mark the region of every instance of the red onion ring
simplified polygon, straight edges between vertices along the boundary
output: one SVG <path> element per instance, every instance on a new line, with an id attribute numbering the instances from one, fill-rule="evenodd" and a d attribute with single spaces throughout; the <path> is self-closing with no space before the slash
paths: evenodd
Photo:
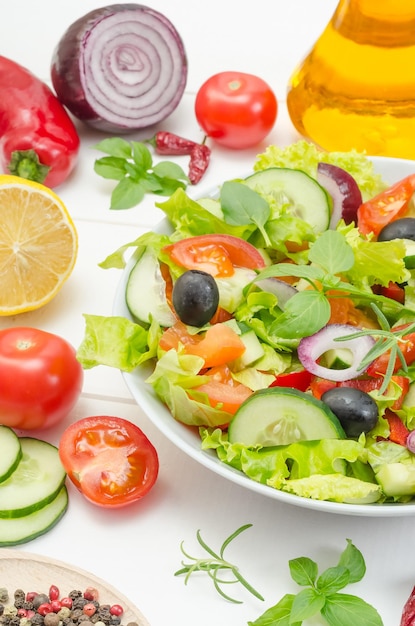
<path id="1" fill-rule="evenodd" d="M 56 48 L 52 59 L 51 76 L 54 88 L 59 99 L 74 116 L 91 126 L 104 131 L 129 131 L 144 128 L 158 123 L 170 115 L 180 102 L 187 80 L 187 61 L 183 42 L 173 24 L 162 14 L 146 6 L 137 4 L 116 4 L 91 11 L 73 23 L 62 36 Z"/>
<path id="2" fill-rule="evenodd" d="M 308 337 L 301 339 L 297 351 L 298 357 L 304 368 L 315 375 L 328 380 L 339 382 L 355 378 L 364 373 L 366 368 L 359 368 L 360 363 L 372 347 L 375 341 L 372 336 L 364 336 L 343 341 L 336 341 L 337 338 L 352 335 L 360 330 L 353 326 L 345 324 L 329 324 L 316 333 Z M 338 349 L 345 348 L 351 351 L 353 359 L 352 365 L 347 368 L 338 370 L 332 369 L 319 365 L 317 361 L 324 353 L 331 349 Z"/>

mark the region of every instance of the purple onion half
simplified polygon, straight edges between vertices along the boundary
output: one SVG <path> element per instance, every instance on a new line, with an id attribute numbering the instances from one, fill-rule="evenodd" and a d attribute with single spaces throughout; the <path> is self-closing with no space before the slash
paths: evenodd
<path id="1" fill-rule="evenodd" d="M 185 88 L 187 79 L 187 59 L 182 39 L 173 25 L 164 15 L 144 5 L 127 3 L 110 5 L 91 11 L 73 23 L 62 36 L 53 54 L 51 70 L 52 83 L 59 99 L 73 115 L 87 124 L 102 131 L 115 132 L 127 132 L 155 125 L 169 116 L 179 104 Z"/>

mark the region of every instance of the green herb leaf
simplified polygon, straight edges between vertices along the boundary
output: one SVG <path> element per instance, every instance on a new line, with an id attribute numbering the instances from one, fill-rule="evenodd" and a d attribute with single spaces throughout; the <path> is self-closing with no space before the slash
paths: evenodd
<path id="1" fill-rule="evenodd" d="M 354 545 L 350 539 L 347 539 L 347 546 L 340 557 L 338 565 L 340 565 L 347 568 L 350 574 L 349 583 L 359 582 L 364 576 L 366 572 L 366 567 L 364 559 L 360 551 Z"/>
<path id="2" fill-rule="evenodd" d="M 107 138 L 93 147 L 109 155 L 96 160 L 94 166 L 94 171 L 104 178 L 119 181 L 111 195 L 110 209 L 117 210 L 132 208 L 142 201 L 146 193 L 170 196 L 179 188 L 186 189 L 188 182 L 188 177 L 180 166 L 170 161 L 161 161 L 153 166 L 152 154 L 145 143 L 134 141 L 129 142 L 123 139 L 115 138 Z"/>
<path id="3" fill-rule="evenodd" d="M 121 180 L 114 189 L 111 195 L 111 200 L 110 209 L 115 210 L 122 210 L 131 208 L 137 205 L 143 199 L 145 192 L 144 188 L 130 177 L 126 177 Z"/>
<path id="4" fill-rule="evenodd" d="M 316 581 L 318 574 L 318 566 L 316 562 L 311 559 L 307 557 L 300 557 L 289 561 L 289 567 L 291 576 L 296 583 L 302 586 L 313 585 Z"/>
<path id="5" fill-rule="evenodd" d="M 383 622 L 379 614 L 375 608 L 357 596 L 346 594 L 335 594 L 326 598 L 326 602 L 321 611 L 322 616 L 324 617 L 330 626 L 383 626 Z"/>
<path id="6" fill-rule="evenodd" d="M 248 626 L 301 626 L 301 622 L 294 623 L 291 619 L 291 611 L 295 596 L 294 594 L 286 594 L 278 603 L 266 611 L 257 619 L 253 622 L 248 622 Z"/>
<path id="7" fill-rule="evenodd" d="M 227 181 L 222 185 L 220 193 L 220 202 L 225 221 L 232 225 L 256 224 L 265 240 L 267 246 L 271 245 L 269 239 L 264 227 L 270 216 L 270 208 L 268 202 L 259 194 L 250 188 L 245 184 L 233 181 Z"/>
<path id="8" fill-rule="evenodd" d="M 343 589 L 350 582 L 350 572 L 346 567 L 339 565 L 338 566 L 329 568 L 324 571 L 318 579 L 316 585 L 320 592 L 329 595 L 336 593 L 341 589 Z"/>
<path id="9" fill-rule="evenodd" d="M 329 302 L 323 293 L 312 290 L 308 290 L 296 294 L 289 299 L 285 305 L 283 314 L 272 323 L 270 329 L 270 333 L 275 336 L 283 338 L 299 338 L 314 334 L 316 332 L 326 325 L 330 318 L 331 311 Z"/>
<path id="10" fill-rule="evenodd" d="M 310 618 L 320 612 L 324 606 L 326 597 L 313 587 L 309 587 L 299 592 L 295 597 L 293 603 L 290 616 L 291 622 L 301 622 L 306 619 Z"/>
<path id="11" fill-rule="evenodd" d="M 335 274 L 349 270 L 354 265 L 354 255 L 352 247 L 348 244 L 344 236 L 339 231 L 327 230 L 320 235 L 310 249 L 309 256 L 309 261 L 318 265 L 331 274 Z"/>
<path id="12" fill-rule="evenodd" d="M 228 584 L 241 583 L 249 592 L 260 600 L 264 600 L 260 593 L 254 588 L 250 584 L 242 575 L 237 567 L 228 561 L 224 559 L 224 552 L 227 546 L 239 535 L 244 531 L 252 526 L 252 524 L 246 524 L 235 531 L 225 539 L 220 548 L 219 552 L 215 551 L 205 542 L 201 536 L 200 530 L 197 531 L 196 537 L 199 544 L 211 558 L 203 558 L 193 557 L 185 551 L 183 541 L 180 546 L 182 554 L 192 561 L 191 563 L 182 562 L 183 567 L 174 573 L 177 575 L 186 574 L 185 581 L 186 585 L 191 574 L 197 571 L 206 572 L 211 579 L 217 592 L 225 599 L 234 603 L 240 604 L 242 602 L 226 594 L 221 585 Z M 234 578 L 219 579 L 219 573 L 224 570 Z"/>

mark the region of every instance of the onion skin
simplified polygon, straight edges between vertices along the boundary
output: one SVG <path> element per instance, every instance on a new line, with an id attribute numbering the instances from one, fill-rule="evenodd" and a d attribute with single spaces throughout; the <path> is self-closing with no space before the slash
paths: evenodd
<path id="1" fill-rule="evenodd" d="M 53 53 L 51 68 L 51 79 L 58 98 L 74 116 L 93 128 L 107 132 L 128 132 L 155 125 L 169 116 L 179 104 L 185 88 L 187 79 L 187 59 L 183 43 L 173 24 L 162 14 L 146 6 L 132 3 L 125 3 L 106 6 L 92 11 L 75 21 L 62 36 Z"/>

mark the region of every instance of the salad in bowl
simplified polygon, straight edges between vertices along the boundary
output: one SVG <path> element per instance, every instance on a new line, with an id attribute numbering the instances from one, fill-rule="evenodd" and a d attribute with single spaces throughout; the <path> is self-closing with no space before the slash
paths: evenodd
<path id="1" fill-rule="evenodd" d="M 211 194 L 193 201 L 182 188 L 158 205 L 167 216 L 158 229 L 138 237 L 109 256 L 100 266 L 124 268 L 113 317 L 85 315 L 86 331 L 77 357 L 86 369 L 101 364 L 121 369 L 136 400 L 156 423 L 162 414 L 163 427 L 173 441 L 214 470 L 242 484 L 254 485 L 262 492 L 290 502 L 364 514 L 363 510 L 398 509 L 415 514 L 415 222 L 413 200 L 415 188 L 415 162 L 368 157 L 357 152 L 326 153 L 305 141 L 300 141 L 286 148 L 271 146 L 258 156 L 250 175 L 224 182 Z"/>

